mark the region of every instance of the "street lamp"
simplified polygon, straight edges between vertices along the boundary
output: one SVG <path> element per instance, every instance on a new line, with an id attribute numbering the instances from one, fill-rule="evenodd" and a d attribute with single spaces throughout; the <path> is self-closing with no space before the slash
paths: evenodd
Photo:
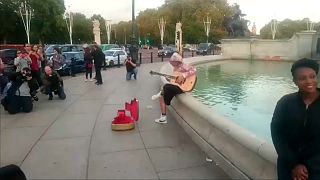
<path id="1" fill-rule="evenodd" d="M 111 20 L 106 20 L 105 22 L 107 34 L 108 42 L 109 45 L 110 43 L 111 29 Z"/>
<path id="2" fill-rule="evenodd" d="M 208 17 L 208 13 L 207 15 L 207 19 L 205 20 L 207 21 L 203 20 L 205 31 L 207 38 L 207 42 L 208 44 L 208 39 L 209 35 L 211 22 L 211 18 Z"/>
<path id="3" fill-rule="evenodd" d="M 73 15 L 71 11 L 70 12 L 70 7 L 69 5 L 69 10 L 68 12 L 64 14 L 64 18 L 68 29 L 70 41 L 70 44 L 73 44 L 72 38 L 73 24 Z"/>
<path id="4" fill-rule="evenodd" d="M 124 44 L 126 45 L 127 44 L 126 41 L 126 28 L 124 28 Z"/>
<path id="5" fill-rule="evenodd" d="M 34 10 L 30 7 L 31 6 L 27 4 L 26 0 L 23 3 L 22 1 L 20 8 L 19 7 L 21 17 L 23 22 L 27 37 L 28 44 L 30 44 L 30 34 L 31 20 L 33 13 Z"/>
<path id="6" fill-rule="evenodd" d="M 272 38 L 274 41 L 275 37 L 277 30 L 278 23 L 276 19 L 273 19 L 271 23 L 271 28 Z"/>
<path id="7" fill-rule="evenodd" d="M 135 27 L 135 12 L 134 10 L 135 0 L 132 0 L 132 31 L 131 46 L 129 49 L 130 50 L 130 54 L 132 58 L 133 59 L 137 61 L 138 59 L 138 49 L 136 44 Z"/>
<path id="8" fill-rule="evenodd" d="M 158 22 L 160 33 L 161 41 L 161 45 L 163 45 L 163 41 L 165 29 L 166 22 L 163 18 L 163 16 Z"/>

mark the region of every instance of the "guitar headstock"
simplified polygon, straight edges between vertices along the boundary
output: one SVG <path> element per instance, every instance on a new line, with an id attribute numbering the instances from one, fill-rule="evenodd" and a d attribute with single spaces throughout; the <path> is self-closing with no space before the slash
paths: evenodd
<path id="1" fill-rule="evenodd" d="M 153 75 L 157 74 L 155 72 L 151 70 L 149 73 L 152 75 Z"/>

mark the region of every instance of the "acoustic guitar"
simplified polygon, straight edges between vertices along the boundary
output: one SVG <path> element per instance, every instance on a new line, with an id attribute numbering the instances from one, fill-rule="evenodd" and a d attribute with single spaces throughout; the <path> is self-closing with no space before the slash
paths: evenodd
<path id="1" fill-rule="evenodd" d="M 169 79 L 171 84 L 181 87 L 179 88 L 184 92 L 188 92 L 192 91 L 195 86 L 197 79 L 196 74 L 193 75 L 186 78 L 185 77 L 185 81 L 181 84 L 176 83 L 176 78 L 181 75 L 183 74 L 179 72 L 173 72 L 173 75 L 170 75 L 157 72 L 151 71 L 150 72 L 151 75 L 156 75 L 163 76 L 168 79 Z"/>

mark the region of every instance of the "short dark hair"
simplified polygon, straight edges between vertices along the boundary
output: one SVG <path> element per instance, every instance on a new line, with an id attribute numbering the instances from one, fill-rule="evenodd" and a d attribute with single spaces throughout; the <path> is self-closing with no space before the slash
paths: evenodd
<path id="1" fill-rule="evenodd" d="M 59 48 L 58 47 L 54 47 L 56 48 L 52 48 L 58 52 L 58 54 L 61 54 L 61 52 Z"/>
<path id="2" fill-rule="evenodd" d="M 292 65 L 291 70 L 291 71 L 293 78 L 297 69 L 305 67 L 313 69 L 316 73 L 317 75 L 319 71 L 319 64 L 314 60 L 306 58 L 302 58 L 304 59 L 301 59 L 297 61 Z"/>

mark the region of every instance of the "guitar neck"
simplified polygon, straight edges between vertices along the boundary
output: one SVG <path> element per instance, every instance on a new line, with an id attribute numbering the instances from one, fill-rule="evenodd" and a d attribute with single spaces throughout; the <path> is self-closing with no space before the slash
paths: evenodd
<path id="1" fill-rule="evenodd" d="M 151 73 L 153 74 L 166 77 L 167 78 L 174 79 L 177 77 L 175 76 L 174 76 L 162 73 L 154 72 Z"/>

